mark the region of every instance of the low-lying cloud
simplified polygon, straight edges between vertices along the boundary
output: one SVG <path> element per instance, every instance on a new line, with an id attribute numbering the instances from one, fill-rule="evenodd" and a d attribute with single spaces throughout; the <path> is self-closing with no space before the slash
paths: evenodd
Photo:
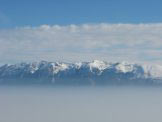
<path id="1" fill-rule="evenodd" d="M 162 59 L 161 54 L 162 56 L 162 23 L 146 24 L 110 24 L 103 23 L 99 24 L 93 24 L 71 25 L 64 26 L 56 25 L 42 25 L 38 27 L 20 27 L 13 29 L 0 29 L 0 63 L 12 63 L 24 61 L 37 61 L 41 60 L 56 61 L 69 61 L 71 62 L 76 61 L 88 61 L 96 59 L 111 61 L 124 61 L 122 60 L 137 62 L 148 62 L 152 63 L 156 62 L 160 63 Z"/>

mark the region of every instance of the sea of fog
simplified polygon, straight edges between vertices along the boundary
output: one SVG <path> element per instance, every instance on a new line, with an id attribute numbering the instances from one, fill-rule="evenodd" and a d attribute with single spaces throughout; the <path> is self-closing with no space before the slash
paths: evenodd
<path id="1" fill-rule="evenodd" d="M 162 87 L 149 87 L 151 86 L 144 87 L 140 87 L 136 86 L 136 87 L 127 86 L 127 87 L 122 86 L 114 87 L 116 86 L 108 87 L 68 87 L 70 86 L 64 87 L 40 86 L 0 86 L 0 122 L 162 122 Z"/>

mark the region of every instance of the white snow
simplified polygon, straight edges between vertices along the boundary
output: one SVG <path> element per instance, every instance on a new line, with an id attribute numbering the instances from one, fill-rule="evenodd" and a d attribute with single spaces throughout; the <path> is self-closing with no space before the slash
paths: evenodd
<path id="1" fill-rule="evenodd" d="M 33 74 L 34 73 L 39 69 L 38 64 L 39 63 L 34 63 L 30 64 L 30 65 L 29 69 L 30 67 L 30 72 Z"/>
<path id="2" fill-rule="evenodd" d="M 74 64 L 77 69 L 81 69 L 79 68 L 83 65 L 82 62 L 78 62 Z"/>
<path id="3" fill-rule="evenodd" d="M 103 61 L 95 60 L 89 63 L 90 68 L 91 72 L 93 68 L 96 68 L 102 71 L 103 70 L 107 68 L 108 67 L 110 66 Z"/>
<path id="4" fill-rule="evenodd" d="M 56 74 L 61 71 L 63 71 L 69 68 L 68 64 L 56 62 L 57 63 L 51 63 L 51 64 L 53 67 L 53 73 Z"/>
<path id="5" fill-rule="evenodd" d="M 126 62 L 121 62 L 123 63 L 119 63 L 116 67 L 116 69 L 120 72 L 127 73 L 128 72 L 132 72 L 134 68 L 134 65 Z"/>
<path id="6" fill-rule="evenodd" d="M 97 60 L 90 62 L 68 63 L 56 62 L 46 62 L 28 63 L 22 63 L 14 65 L 6 65 L 5 67 L 1 66 L 0 69 L 1 72 L 0 76 L 9 75 L 11 75 L 16 72 L 22 70 L 22 72 L 29 72 L 32 74 L 33 74 L 38 70 L 41 68 L 42 69 L 48 69 L 52 67 L 53 69 L 51 70 L 53 74 L 57 74 L 62 71 L 66 72 L 67 71 L 71 71 L 68 69 L 73 68 L 79 70 L 82 66 L 83 73 L 84 71 L 84 67 L 86 71 L 87 69 L 94 74 L 99 75 L 106 70 L 109 70 L 109 68 L 113 68 L 118 72 L 125 73 L 129 72 L 136 73 L 136 78 L 144 77 L 145 78 L 149 78 L 162 79 L 162 66 L 160 65 L 147 65 L 143 64 L 139 65 L 126 62 L 117 63 L 110 63 L 103 61 Z M 144 73 L 144 74 L 140 72 L 141 71 L 145 72 Z M 139 71 L 138 68 L 141 68 Z M 115 64 L 115 66 L 113 65 Z M 114 71 L 113 69 L 112 71 Z"/>
<path id="7" fill-rule="evenodd" d="M 142 66 L 144 70 L 146 78 L 147 77 L 158 78 L 162 78 L 162 66 L 160 65 L 142 65 Z"/>

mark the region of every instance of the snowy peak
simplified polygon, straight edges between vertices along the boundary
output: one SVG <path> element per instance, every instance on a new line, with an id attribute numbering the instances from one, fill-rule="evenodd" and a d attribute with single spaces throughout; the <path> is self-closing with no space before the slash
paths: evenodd
<path id="1" fill-rule="evenodd" d="M 69 68 L 68 64 L 56 62 L 57 63 L 51 63 L 53 69 L 53 73 L 56 74 L 61 71 L 64 71 Z"/>
<path id="2" fill-rule="evenodd" d="M 110 63 L 103 61 L 97 60 L 90 62 L 65 63 L 61 62 L 49 62 L 45 61 L 29 63 L 22 63 L 13 65 L 9 65 L 7 64 L 0 67 L 0 82 L 4 82 L 10 80 L 20 80 L 26 79 L 31 80 L 31 79 L 36 81 L 39 80 L 42 82 L 50 81 L 54 82 L 59 83 L 65 82 L 66 80 L 75 81 L 73 82 L 78 81 L 77 83 L 82 83 L 88 81 L 88 82 L 92 82 L 92 81 L 96 83 L 99 81 L 104 81 L 104 83 L 111 82 L 115 82 L 119 83 L 128 81 L 132 83 L 136 81 L 155 82 L 156 80 L 161 81 L 162 81 L 162 66 L 158 65 L 146 65 L 134 64 L 126 62 L 116 63 Z"/>
<path id="3" fill-rule="evenodd" d="M 91 71 L 94 67 L 95 68 L 102 71 L 103 70 L 109 67 L 109 66 L 106 62 L 97 60 L 95 60 L 89 63 L 89 64 Z"/>
<path id="4" fill-rule="evenodd" d="M 121 62 L 123 63 L 118 63 L 116 66 L 117 71 L 125 73 L 134 71 L 136 68 L 135 64 L 131 64 L 127 62 Z"/>
<path id="5" fill-rule="evenodd" d="M 147 77 L 158 78 L 162 78 L 162 66 L 160 65 L 143 65 L 142 67 L 145 73 L 146 78 Z"/>

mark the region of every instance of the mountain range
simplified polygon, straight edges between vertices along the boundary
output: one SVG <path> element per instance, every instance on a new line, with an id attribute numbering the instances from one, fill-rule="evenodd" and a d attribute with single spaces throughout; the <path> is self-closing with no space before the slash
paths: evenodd
<path id="1" fill-rule="evenodd" d="M 103 61 L 95 60 L 91 62 L 63 63 L 65 62 L 50 62 L 44 61 L 28 63 L 11 64 L 7 64 L 0 66 L 0 84 L 42 84 L 63 85 L 157 85 L 162 84 L 162 66 L 158 65 L 151 65 L 139 64 L 123 62 L 111 63 Z"/>

